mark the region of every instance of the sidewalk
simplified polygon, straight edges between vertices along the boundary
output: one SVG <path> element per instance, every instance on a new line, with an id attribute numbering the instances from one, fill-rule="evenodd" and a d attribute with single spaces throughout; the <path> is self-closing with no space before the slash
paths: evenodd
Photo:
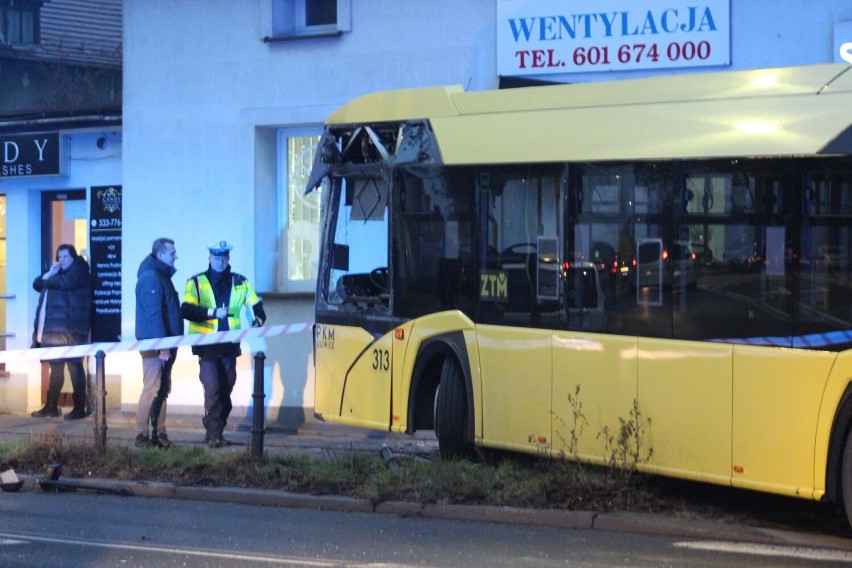
<path id="1" fill-rule="evenodd" d="M 467 505 L 385 502 L 375 505 L 364 499 L 335 496 L 315 496 L 267 490 L 221 487 L 189 487 L 157 482 L 132 482 L 99 479 L 90 481 L 122 495 L 227 502 L 271 506 L 318 509 L 334 511 L 391 514 L 404 516 L 545 526 L 585 530 L 605 530 L 664 535 L 693 539 L 708 539 L 785 546 L 827 548 L 842 551 L 852 562 L 852 541 L 832 536 L 736 525 L 726 522 L 695 517 L 688 514 L 666 515 L 645 513 L 542 510 Z M 336 457 L 350 451 L 379 452 L 387 446 L 396 454 L 425 454 L 437 450 L 437 441 L 431 431 L 412 436 L 379 432 L 331 424 L 309 419 L 295 431 L 276 428 L 274 423 L 268 425 L 262 442 L 266 452 L 298 452 L 324 459 Z M 36 419 L 24 413 L 0 414 L 0 442 L 24 440 L 53 431 L 67 438 L 96 441 L 94 417 L 81 420 L 67 421 L 62 418 Z M 167 422 L 169 439 L 179 447 L 206 447 L 200 416 L 169 416 Z M 135 435 L 135 414 L 112 410 L 107 416 L 107 444 L 133 446 Z M 252 445 L 252 433 L 247 429 L 229 427 L 225 435 L 234 445 L 210 452 L 243 451 Z M 36 478 L 26 478 L 23 490 L 40 491 Z M 0 493 L 0 499 L 11 497 L 9 493 Z"/>
<path id="2" fill-rule="evenodd" d="M 309 418 L 297 430 L 281 427 L 274 422 L 265 424 L 266 428 L 263 437 L 263 449 L 269 452 L 282 451 L 294 451 L 318 455 L 336 450 L 379 451 L 386 445 L 396 453 L 428 453 L 437 450 L 437 441 L 431 431 L 419 433 L 413 436 L 374 431 L 332 424 Z M 25 413 L 0 414 L 0 441 L 24 440 L 54 430 L 63 437 L 96 442 L 94 415 L 82 420 L 66 420 L 62 417 L 36 419 Z M 182 447 L 205 446 L 205 431 L 201 422 L 201 416 L 178 415 L 168 414 L 166 424 L 170 442 Z M 108 410 L 106 420 L 106 438 L 108 444 L 133 446 L 136 434 L 134 413 Z M 228 426 L 224 435 L 233 445 L 212 451 L 243 450 L 253 444 L 250 417 L 246 422 Z"/>

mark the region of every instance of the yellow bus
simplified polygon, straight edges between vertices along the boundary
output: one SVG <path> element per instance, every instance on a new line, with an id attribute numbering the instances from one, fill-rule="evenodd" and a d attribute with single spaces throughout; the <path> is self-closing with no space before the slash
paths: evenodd
<path id="1" fill-rule="evenodd" d="M 323 216 L 314 341 L 317 416 L 324 420 L 393 432 L 435 431 L 442 457 L 462 456 L 479 447 L 608 463 L 602 432 L 614 432 L 634 409 L 642 415 L 647 454 L 637 465 L 639 471 L 841 504 L 852 512 L 852 173 L 852 72 L 848 65 L 829 65 L 680 75 L 624 81 L 466 92 L 457 86 L 372 93 L 348 103 L 328 117 L 307 189 L 322 191 Z M 580 404 L 586 427 L 566 433 Z"/>

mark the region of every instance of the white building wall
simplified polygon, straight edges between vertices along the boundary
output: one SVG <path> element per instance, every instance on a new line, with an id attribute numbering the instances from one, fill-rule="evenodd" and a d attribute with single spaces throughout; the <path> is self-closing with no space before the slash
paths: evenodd
<path id="1" fill-rule="evenodd" d="M 496 88 L 496 0 L 351 0 L 351 30 L 337 37 L 266 43 L 261 39 L 271 35 L 271 0 L 124 0 L 124 221 L 123 336 L 133 336 L 135 311 L 134 292 L 136 268 L 157 236 L 175 238 L 178 253 L 176 285 L 181 293 L 185 279 L 207 267 L 207 244 L 224 238 L 233 243 L 232 268 L 246 275 L 265 296 L 271 323 L 311 321 L 313 297 L 275 295 L 279 240 L 280 190 L 276 187 L 275 130 L 282 126 L 317 125 L 338 106 L 355 97 L 375 90 L 455 84 L 471 90 Z M 740 0 L 731 3 L 731 70 L 834 61 L 832 31 L 836 22 L 852 21 L 852 4 L 847 0 Z M 270 340 L 267 349 L 267 402 L 272 406 L 313 405 L 309 333 Z M 181 351 L 169 407 L 200 413 L 203 399 L 193 356 Z M 122 406 L 134 408 L 139 391 L 138 356 L 122 366 Z M 644 77 L 654 72 L 635 71 L 540 77 L 547 80 L 577 82 Z M 234 401 L 237 411 L 251 399 L 251 361 L 244 356 Z"/>

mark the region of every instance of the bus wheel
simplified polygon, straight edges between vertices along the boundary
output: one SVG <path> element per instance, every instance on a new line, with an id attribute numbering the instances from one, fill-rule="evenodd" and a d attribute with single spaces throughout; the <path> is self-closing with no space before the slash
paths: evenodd
<path id="1" fill-rule="evenodd" d="M 843 455 L 841 471 L 841 488 L 843 504 L 849 524 L 852 525 L 852 428 L 847 434 Z"/>
<path id="2" fill-rule="evenodd" d="M 462 458 L 472 456 L 472 444 L 464 439 L 467 428 L 467 417 L 466 390 L 459 367 L 453 359 L 447 358 L 443 364 L 440 383 L 436 393 L 435 412 L 435 430 L 439 445 L 439 452 L 442 459 Z"/>

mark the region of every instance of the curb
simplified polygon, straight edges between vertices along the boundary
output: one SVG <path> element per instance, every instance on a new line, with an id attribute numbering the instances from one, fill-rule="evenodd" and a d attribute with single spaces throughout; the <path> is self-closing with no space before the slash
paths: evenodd
<path id="1" fill-rule="evenodd" d="M 584 511 L 567 511 L 526 509 L 511 507 L 494 507 L 475 505 L 441 504 L 428 504 L 424 506 L 423 516 L 451 520 L 478 521 L 508 524 L 547 526 L 577 530 L 592 530 L 595 513 Z"/>
<path id="2" fill-rule="evenodd" d="M 443 503 L 429 504 L 401 501 L 389 501 L 373 504 L 370 500 L 343 496 L 312 495 L 273 490 L 231 487 L 178 486 L 167 482 L 129 481 L 98 478 L 62 478 L 76 484 L 75 490 L 104 493 L 103 488 L 109 488 L 126 496 L 218 502 L 264 506 L 358 513 L 374 513 L 406 517 L 552 527 L 571 530 L 589 530 L 661 535 L 672 537 L 707 539 L 768 544 L 795 544 L 804 545 L 808 538 L 783 531 L 770 531 L 690 517 L 664 517 L 650 513 L 615 512 L 611 513 L 452 504 Z M 23 476 L 24 490 L 33 491 L 41 488 L 37 477 Z"/>
<path id="3" fill-rule="evenodd" d="M 355 498 L 336 496 L 318 496 L 297 494 L 272 490 L 223 487 L 188 487 L 177 487 L 175 491 L 175 498 L 190 500 L 215 501 L 222 502 L 292 508 L 305 508 L 332 511 L 370 513 L 374 512 L 374 507 L 369 501 Z"/>

